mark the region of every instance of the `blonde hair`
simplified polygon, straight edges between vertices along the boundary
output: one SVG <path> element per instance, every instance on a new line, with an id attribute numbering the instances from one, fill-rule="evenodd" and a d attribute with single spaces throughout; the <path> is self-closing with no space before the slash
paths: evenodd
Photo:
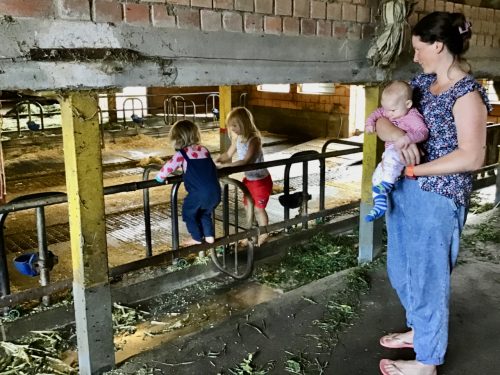
<path id="1" fill-rule="evenodd" d="M 404 100 L 404 101 L 408 100 L 412 100 L 413 93 L 413 89 L 408 83 L 404 81 L 400 81 L 396 80 L 397 81 L 391 81 L 383 90 L 382 95 L 392 96 L 393 97 L 397 97 Z"/>
<path id="2" fill-rule="evenodd" d="M 260 133 L 255 124 L 253 115 L 249 110 L 244 107 L 236 107 L 232 110 L 231 110 L 226 119 L 227 126 L 229 126 L 233 124 L 239 127 L 242 140 L 247 141 L 252 138 L 257 137 L 261 137 Z"/>
<path id="3" fill-rule="evenodd" d="M 174 148 L 178 150 L 186 147 L 191 145 L 200 143 L 201 138 L 200 131 L 197 125 L 192 122 L 188 120 L 182 120 L 175 122 L 170 131 L 169 136 L 170 140 L 174 143 Z"/>

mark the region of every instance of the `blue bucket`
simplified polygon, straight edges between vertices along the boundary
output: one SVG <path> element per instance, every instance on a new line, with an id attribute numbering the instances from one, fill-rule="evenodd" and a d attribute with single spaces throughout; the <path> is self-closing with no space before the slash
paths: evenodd
<path id="1" fill-rule="evenodd" d="M 21 274 L 32 277 L 39 275 L 38 267 L 36 263 L 38 260 L 38 253 L 28 253 L 17 257 L 14 259 L 14 263 L 15 267 Z"/>

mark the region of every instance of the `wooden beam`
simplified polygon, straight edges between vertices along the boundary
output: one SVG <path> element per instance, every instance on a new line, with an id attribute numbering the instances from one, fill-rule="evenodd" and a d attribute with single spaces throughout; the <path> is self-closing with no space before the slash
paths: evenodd
<path id="1" fill-rule="evenodd" d="M 113 340 L 110 287 L 109 283 L 102 170 L 97 94 L 90 92 L 72 92 L 60 98 L 65 167 L 68 203 L 71 251 L 73 270 L 73 290 L 79 361 L 79 373 L 87 375 L 101 373 L 114 367 L 115 362 Z"/>
<path id="2" fill-rule="evenodd" d="M 229 130 L 227 129 L 226 118 L 231 110 L 231 86 L 219 86 L 219 110 L 220 138 L 220 153 L 226 152 L 229 147 L 230 143 L 229 134 Z"/>
<path id="3" fill-rule="evenodd" d="M 378 138 L 376 134 L 365 134 L 364 135 L 361 196 L 360 213 L 359 244 L 359 250 L 358 263 L 364 263 L 372 261 L 382 247 L 382 238 L 383 218 L 372 222 L 366 222 L 364 218 L 373 207 L 372 200 L 372 176 L 378 162 L 380 161 L 383 150 L 383 144 Z M 379 102 L 381 90 L 378 86 L 365 86 L 365 119 L 374 110 L 379 106 Z"/>

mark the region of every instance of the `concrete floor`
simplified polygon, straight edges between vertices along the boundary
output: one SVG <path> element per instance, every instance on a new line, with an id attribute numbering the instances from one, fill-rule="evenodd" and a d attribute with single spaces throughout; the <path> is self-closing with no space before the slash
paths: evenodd
<path id="1" fill-rule="evenodd" d="M 402 359 L 414 359 L 414 353 L 411 349 L 391 350 L 382 348 L 377 341 L 383 334 L 404 330 L 404 314 L 394 291 L 390 288 L 383 263 L 370 271 L 371 285 L 369 292 L 361 297 L 361 306 L 358 317 L 338 336 L 338 343 L 333 351 L 318 350 L 314 336 L 320 334 L 316 322 L 324 318 L 326 311 L 326 304 L 334 293 L 344 287 L 343 273 L 333 275 L 287 293 L 235 315 L 214 327 L 208 327 L 201 332 L 177 339 L 155 349 L 140 354 L 124 363 L 114 374 L 134 374 L 147 368 L 162 374 L 228 374 L 230 369 L 241 363 L 248 353 L 255 353 L 254 363 L 261 367 L 272 362 L 274 367 L 268 374 L 287 374 L 284 363 L 291 353 L 297 354 L 301 353 L 311 359 L 317 358 L 321 364 L 329 363 L 323 372 L 316 371 L 300 372 L 307 374 L 362 375 L 379 374 L 378 363 L 381 358 Z M 477 244 L 491 256 L 494 262 L 488 261 L 466 247 L 462 249 L 459 264 L 453 272 L 449 345 L 446 363 L 437 370 L 440 375 L 469 375 L 498 374 L 498 357 L 500 353 L 500 327 L 498 323 L 500 304 L 500 249 L 497 243 Z M 488 222 L 500 231 L 500 208 L 469 218 L 468 231 L 473 230 L 471 225 Z M 264 335 L 249 327 L 247 323 L 263 328 Z M 211 356 L 207 353 L 218 353 Z"/>

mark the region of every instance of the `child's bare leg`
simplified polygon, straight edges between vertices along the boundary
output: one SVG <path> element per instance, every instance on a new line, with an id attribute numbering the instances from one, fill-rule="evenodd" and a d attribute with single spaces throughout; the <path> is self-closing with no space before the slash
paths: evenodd
<path id="1" fill-rule="evenodd" d="M 260 226 L 267 226 L 268 224 L 268 215 L 265 209 L 266 208 L 261 208 L 255 207 L 254 211 L 257 222 Z M 258 244 L 261 245 L 266 241 L 268 237 L 267 233 L 263 234 L 261 234 L 258 239 Z"/>

